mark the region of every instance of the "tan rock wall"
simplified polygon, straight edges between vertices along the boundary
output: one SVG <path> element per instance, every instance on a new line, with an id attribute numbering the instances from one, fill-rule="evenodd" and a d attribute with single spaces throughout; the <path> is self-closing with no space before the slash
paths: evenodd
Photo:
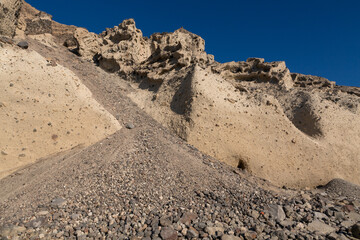
<path id="1" fill-rule="evenodd" d="M 22 4 L 22 0 L 2 0 L 0 3 L 0 35 L 10 36 L 10 37 L 14 36 L 17 23 L 18 15 Z"/>

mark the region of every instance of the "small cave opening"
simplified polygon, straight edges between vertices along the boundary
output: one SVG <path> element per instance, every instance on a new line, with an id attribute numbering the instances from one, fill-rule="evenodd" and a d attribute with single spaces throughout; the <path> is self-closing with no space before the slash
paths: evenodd
<path id="1" fill-rule="evenodd" d="M 248 169 L 248 165 L 246 161 L 239 157 L 238 156 L 238 161 L 237 168 L 242 170 L 246 170 Z"/>

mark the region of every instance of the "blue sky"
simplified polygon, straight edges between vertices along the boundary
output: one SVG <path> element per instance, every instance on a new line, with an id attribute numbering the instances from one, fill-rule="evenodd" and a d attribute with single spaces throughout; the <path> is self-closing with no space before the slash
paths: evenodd
<path id="1" fill-rule="evenodd" d="M 268 61 L 285 61 L 291 72 L 315 75 L 325 77 L 341 85 L 360 86 L 360 1 L 310 0 L 295 1 L 275 0 L 232 1 L 228 0 L 216 1 L 211 0 L 205 1 L 184 0 L 180 1 L 162 1 L 156 0 L 150 1 L 130 0 L 126 1 L 112 0 L 95 1 L 91 0 L 64 0 L 60 1 L 38 0 L 26 0 L 33 6 L 52 15 L 53 19 L 61 23 L 84 27 L 96 33 L 102 32 L 105 28 L 117 25 L 127 18 L 134 18 L 138 27 L 143 31 L 144 36 L 149 36 L 155 32 L 166 32 L 173 31 L 181 27 L 199 35 L 206 40 L 206 52 L 215 55 L 215 60 L 220 62 L 235 61 L 243 61 L 250 57 L 261 57 Z"/>

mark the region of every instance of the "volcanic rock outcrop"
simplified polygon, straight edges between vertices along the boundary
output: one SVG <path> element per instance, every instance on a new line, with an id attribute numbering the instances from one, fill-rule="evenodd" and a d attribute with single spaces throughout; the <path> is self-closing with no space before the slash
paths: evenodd
<path id="1" fill-rule="evenodd" d="M 70 26 L 58 23 L 52 20 L 52 16 L 51 15 L 36 9 L 27 3 L 22 1 L 23 3 L 21 8 L 19 12 L 18 22 L 16 30 L 16 36 L 19 38 L 23 38 L 27 36 L 38 39 L 43 42 L 56 41 L 56 43 L 63 44 L 66 39 L 73 38 L 74 32 L 77 28 L 74 26 Z"/>
<path id="2" fill-rule="evenodd" d="M 157 33 L 147 38 L 143 37 L 140 30 L 136 29 L 134 20 L 128 19 L 121 24 L 98 35 L 81 30 L 82 34 L 75 34 L 80 55 L 88 59 L 92 59 L 108 72 L 116 72 L 124 79 L 129 80 L 136 90 L 128 95 L 150 115 L 187 141 L 201 150 L 233 166 L 243 168 L 280 186 L 305 187 L 323 184 L 336 177 L 342 178 L 360 184 L 360 169 L 352 167 L 359 164 L 360 151 L 356 146 L 360 143 L 359 130 L 359 107 L 360 99 L 356 94 L 357 90 L 344 88 L 324 78 L 290 72 L 284 62 L 266 62 L 260 58 L 250 58 L 244 62 L 217 63 L 213 56 L 206 53 L 204 39 L 181 28 L 172 33 Z"/>
<path id="3" fill-rule="evenodd" d="M 19 15 L 19 12 L 22 4 L 22 0 L 2 0 L 0 3 L 0 35 L 3 35 L 11 37 L 14 36 Z"/>

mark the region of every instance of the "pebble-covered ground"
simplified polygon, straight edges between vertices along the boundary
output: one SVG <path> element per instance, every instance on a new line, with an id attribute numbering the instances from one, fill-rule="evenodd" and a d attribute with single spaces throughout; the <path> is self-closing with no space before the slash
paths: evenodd
<path id="1" fill-rule="evenodd" d="M 92 91 L 96 99 L 123 124 L 124 128 L 104 140 L 84 149 L 76 148 L 71 151 L 45 159 L 0 181 L 0 236 L 5 239 L 225 239 L 360 239 L 359 187 L 340 181 L 334 181 L 329 188 L 310 191 L 300 191 L 288 189 L 280 189 L 263 180 L 254 178 L 250 174 L 223 164 L 201 153 L 173 135 L 148 116 L 124 96 L 122 92 L 131 90 L 117 81 L 116 76 L 106 74 L 95 67 L 60 49 L 45 48 L 32 40 L 28 46 L 74 71 Z"/>

